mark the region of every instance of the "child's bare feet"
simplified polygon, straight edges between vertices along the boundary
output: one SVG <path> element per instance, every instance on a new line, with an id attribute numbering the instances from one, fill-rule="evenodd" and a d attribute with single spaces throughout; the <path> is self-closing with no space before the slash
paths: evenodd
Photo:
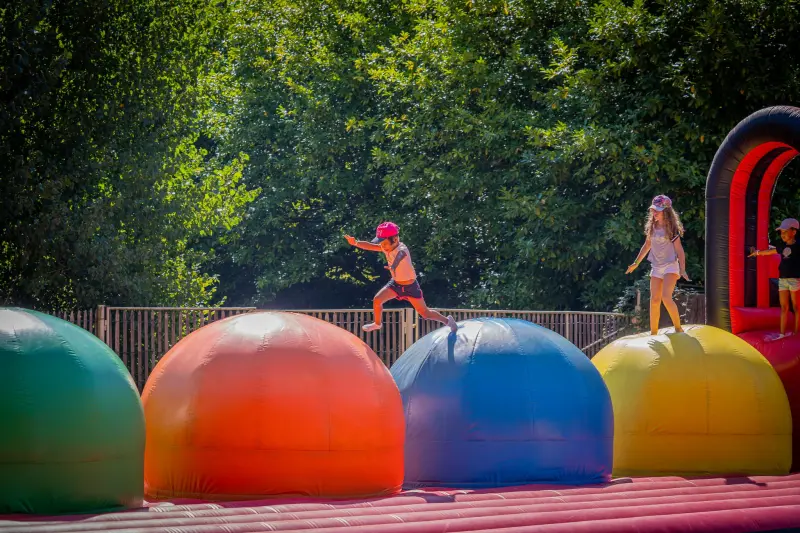
<path id="1" fill-rule="evenodd" d="M 373 322 L 362 326 L 362 330 L 366 332 L 374 331 L 376 330 L 380 330 L 382 326 L 381 324 L 377 324 Z"/>
<path id="2" fill-rule="evenodd" d="M 684 333 L 684 329 L 683 331 L 682 327 L 675 327 L 675 333 Z"/>

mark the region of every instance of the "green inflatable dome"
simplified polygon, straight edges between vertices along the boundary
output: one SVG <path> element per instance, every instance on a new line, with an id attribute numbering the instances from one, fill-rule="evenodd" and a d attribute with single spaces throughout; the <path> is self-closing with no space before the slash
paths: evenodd
<path id="1" fill-rule="evenodd" d="M 141 506 L 143 502 L 143 465 L 145 434 L 143 409 L 138 392 L 128 372 L 114 352 L 95 336 L 81 328 L 55 317 L 24 309 L 0 308 L 0 479 L 0 514 L 15 513 L 53 514 L 58 513 L 97 511 Z"/>

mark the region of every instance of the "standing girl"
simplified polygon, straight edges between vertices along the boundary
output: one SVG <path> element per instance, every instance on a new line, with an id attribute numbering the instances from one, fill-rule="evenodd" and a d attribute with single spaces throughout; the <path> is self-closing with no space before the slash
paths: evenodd
<path id="1" fill-rule="evenodd" d="M 685 269 L 685 254 L 681 242 L 684 230 L 678 215 L 672 208 L 672 201 L 666 195 L 658 195 L 653 199 L 645 226 L 646 239 L 634 263 L 627 268 L 626 274 L 633 272 L 647 253 L 652 269 L 650 275 L 650 327 L 652 335 L 657 335 L 660 316 L 660 307 L 663 302 L 677 332 L 682 332 L 678 308 L 672 298 L 673 291 L 679 278 L 689 279 Z"/>

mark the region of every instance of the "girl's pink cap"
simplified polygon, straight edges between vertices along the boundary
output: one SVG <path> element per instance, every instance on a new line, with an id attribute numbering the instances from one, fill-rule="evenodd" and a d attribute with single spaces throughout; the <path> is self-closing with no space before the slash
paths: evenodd
<path id="1" fill-rule="evenodd" d="M 665 195 L 658 195 L 654 197 L 651 205 L 648 209 L 653 209 L 660 212 L 667 208 L 672 207 L 672 202 L 670 198 Z"/>
<path id="2" fill-rule="evenodd" d="M 395 236 L 399 234 L 399 229 L 397 225 L 392 222 L 383 222 L 377 227 L 376 232 L 376 238 L 371 241 L 373 244 L 377 244 L 386 239 Z"/>

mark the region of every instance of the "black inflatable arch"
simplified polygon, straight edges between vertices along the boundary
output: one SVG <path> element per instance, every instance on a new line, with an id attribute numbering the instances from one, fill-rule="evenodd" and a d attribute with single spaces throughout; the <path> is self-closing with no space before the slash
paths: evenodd
<path id="1" fill-rule="evenodd" d="M 708 324 L 736 332 L 745 325 L 736 322 L 750 321 L 758 315 L 758 308 L 770 308 L 770 277 L 775 277 L 777 256 L 747 258 L 750 245 L 764 250 L 775 233 L 770 224 L 770 212 L 772 196 L 777 177 L 789 162 L 800 153 L 800 108 L 780 106 L 763 109 L 742 120 L 724 139 L 714 158 L 707 178 L 706 197 L 706 319 Z"/>

